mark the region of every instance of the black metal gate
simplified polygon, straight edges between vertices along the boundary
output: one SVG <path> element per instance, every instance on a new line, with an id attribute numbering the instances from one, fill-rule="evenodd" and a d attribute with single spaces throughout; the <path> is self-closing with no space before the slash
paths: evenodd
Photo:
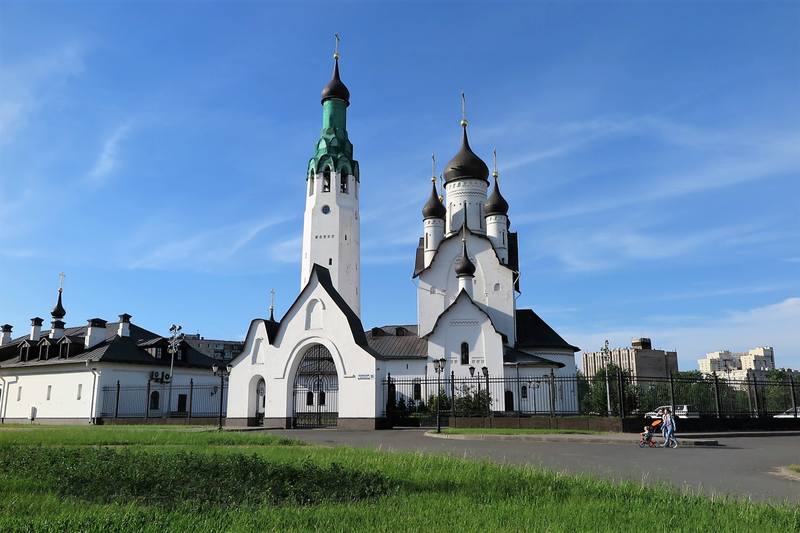
<path id="1" fill-rule="evenodd" d="M 329 350 L 321 345 L 314 345 L 307 350 L 301 361 L 295 376 L 293 396 L 293 428 L 312 428 L 337 426 L 338 416 L 338 379 L 335 364 Z"/>

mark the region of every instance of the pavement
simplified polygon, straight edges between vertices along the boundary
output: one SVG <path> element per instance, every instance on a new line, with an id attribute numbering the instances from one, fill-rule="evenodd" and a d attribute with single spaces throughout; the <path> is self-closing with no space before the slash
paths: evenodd
<path id="1" fill-rule="evenodd" d="M 727 495 L 760 501 L 800 503 L 800 479 L 786 475 L 785 467 L 790 464 L 800 464 L 800 436 L 772 436 L 768 438 L 751 436 L 724 437 L 718 438 L 720 446 L 683 446 L 676 449 L 639 448 L 637 434 L 625 435 L 612 443 L 589 442 L 583 439 L 562 440 L 557 442 L 524 440 L 471 440 L 426 438 L 424 429 L 401 429 L 378 431 L 356 431 L 332 429 L 309 430 L 264 430 L 269 433 L 281 435 L 324 446 L 347 446 L 395 451 L 413 451 L 507 464 L 529 465 L 567 473 L 587 473 L 615 481 L 628 480 L 649 485 L 663 483 L 713 496 Z"/>
<path id="2" fill-rule="evenodd" d="M 557 433 L 545 434 L 477 434 L 473 433 L 459 434 L 437 433 L 432 430 L 425 432 L 425 436 L 431 438 L 453 439 L 458 440 L 498 440 L 544 442 L 579 442 L 585 444 L 629 444 L 634 440 L 638 443 L 638 438 L 630 434 L 618 433 L 586 434 L 561 434 Z M 709 438 L 686 438 L 676 435 L 680 446 L 719 446 L 718 440 Z M 654 434 L 652 441 L 659 445 L 663 439 Z"/>

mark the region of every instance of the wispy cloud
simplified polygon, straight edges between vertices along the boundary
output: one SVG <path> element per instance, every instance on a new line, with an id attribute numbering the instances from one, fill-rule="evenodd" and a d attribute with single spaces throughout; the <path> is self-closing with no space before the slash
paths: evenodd
<path id="1" fill-rule="evenodd" d="M 131 129 L 130 125 L 126 123 L 114 129 L 102 144 L 101 150 L 87 176 L 88 180 L 96 184 L 101 183 L 118 167 L 119 144 L 127 137 Z"/>
<path id="2" fill-rule="evenodd" d="M 627 345 L 633 337 L 647 336 L 653 339 L 654 346 L 666 349 L 677 349 L 681 369 L 697 369 L 697 359 L 710 351 L 722 349 L 743 350 L 762 345 L 769 345 L 775 348 L 777 366 L 800 367 L 800 337 L 795 333 L 800 320 L 800 297 L 791 297 L 775 303 L 742 311 L 729 312 L 717 317 L 696 321 L 689 325 L 655 327 L 651 324 L 631 324 L 622 328 L 598 332 L 564 331 L 565 338 L 588 351 L 598 349 L 607 338 L 615 345 Z"/>

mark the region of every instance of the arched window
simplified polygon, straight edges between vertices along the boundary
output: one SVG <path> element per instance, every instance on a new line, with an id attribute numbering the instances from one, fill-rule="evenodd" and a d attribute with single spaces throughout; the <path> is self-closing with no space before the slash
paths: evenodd
<path id="1" fill-rule="evenodd" d="M 306 405 L 309 406 L 313 406 L 314 404 L 314 395 L 312 391 L 308 391 L 306 395 Z"/>
<path id="2" fill-rule="evenodd" d="M 324 406 L 326 401 L 326 395 L 325 391 L 319 391 L 318 396 L 319 400 L 319 404 L 320 406 Z"/>
<path id="3" fill-rule="evenodd" d="M 461 344 L 461 352 L 460 363 L 463 365 L 468 365 L 469 363 L 469 347 L 468 343 L 464 342 L 462 343 Z"/>
<path id="4" fill-rule="evenodd" d="M 523 399 L 527 399 L 528 397 L 528 389 L 526 385 L 523 385 L 521 388 L 521 398 Z"/>
<path id="5" fill-rule="evenodd" d="M 421 400 L 421 383 L 417 382 L 413 384 L 413 400 L 417 401 Z"/>
<path id="6" fill-rule="evenodd" d="M 331 174 L 330 170 L 331 169 L 326 167 L 323 173 L 323 181 L 322 192 L 330 192 L 331 181 L 331 177 L 330 174 Z"/>
<path id="7" fill-rule="evenodd" d="M 348 188 L 349 178 L 346 169 L 342 169 L 340 176 L 340 192 L 346 194 L 348 193 Z"/>
<path id="8" fill-rule="evenodd" d="M 152 391 L 150 395 L 149 408 L 151 410 L 157 410 L 159 409 L 160 401 L 160 395 L 158 391 Z"/>
<path id="9" fill-rule="evenodd" d="M 309 176 L 308 181 L 308 196 L 309 196 L 313 195 L 314 189 L 314 176 L 312 172 Z"/>

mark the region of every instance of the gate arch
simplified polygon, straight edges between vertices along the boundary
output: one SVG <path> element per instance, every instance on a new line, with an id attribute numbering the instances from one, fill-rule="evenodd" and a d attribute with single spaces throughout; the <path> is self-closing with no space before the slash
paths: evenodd
<path id="1" fill-rule="evenodd" d="M 295 374 L 293 390 L 293 412 L 292 425 L 296 428 L 330 427 L 337 425 L 338 417 L 338 376 L 333 358 L 329 350 L 321 344 L 314 344 L 305 351 Z"/>

